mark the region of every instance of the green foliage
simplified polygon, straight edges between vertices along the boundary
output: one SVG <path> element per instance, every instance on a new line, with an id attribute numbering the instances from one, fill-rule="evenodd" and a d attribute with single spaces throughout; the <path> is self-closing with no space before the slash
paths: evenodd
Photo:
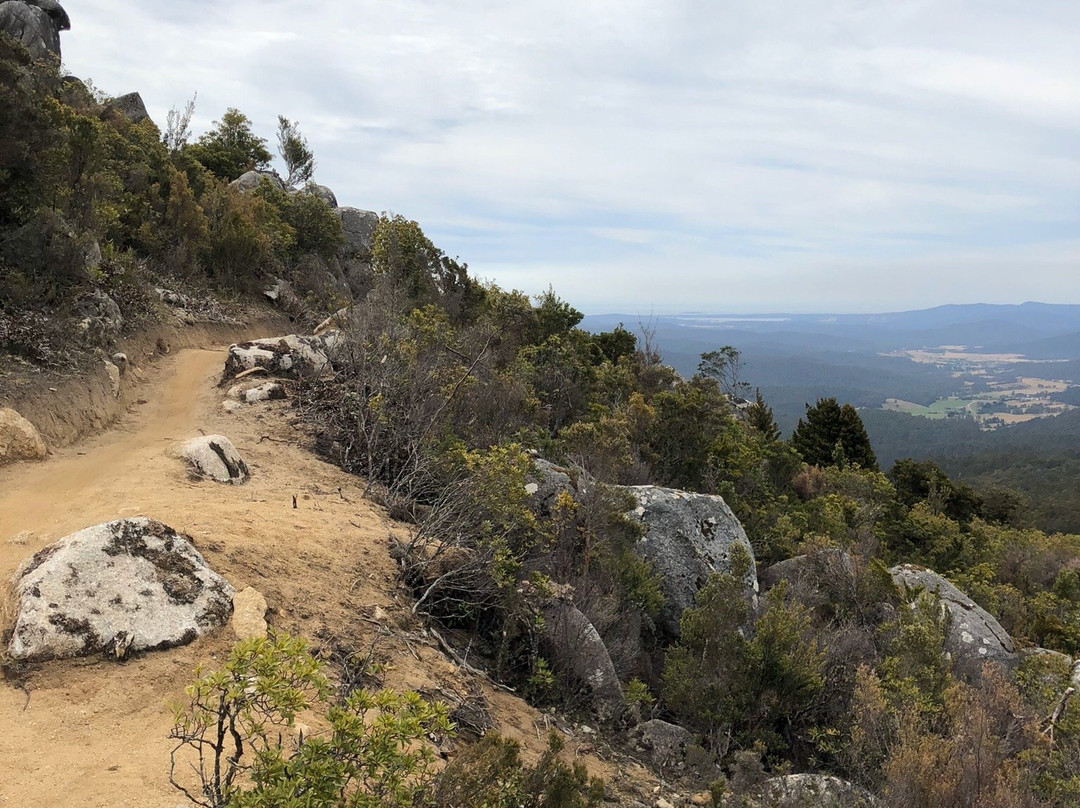
<path id="1" fill-rule="evenodd" d="M 525 766 L 520 759 L 520 747 L 516 742 L 490 734 L 458 755 L 438 778 L 428 799 L 420 804 L 434 808 L 593 808 L 602 804 L 604 796 L 603 781 L 589 778 L 582 763 L 566 764 L 559 757 L 564 743 L 558 735 L 551 733 L 546 750 L 534 766 Z"/>
<path id="2" fill-rule="evenodd" d="M 457 322 L 473 317 L 485 297 L 477 281 L 468 277 L 467 266 L 449 258 L 430 241 L 415 221 L 408 220 L 400 215 L 389 216 L 384 213 L 377 226 L 373 243 L 372 265 L 376 274 L 389 278 L 408 301 L 417 306 L 438 302 Z"/>
<path id="3" fill-rule="evenodd" d="M 268 167 L 271 156 L 266 147 L 266 141 L 252 133 L 250 119 L 236 108 L 228 108 L 220 120 L 214 122 L 214 127 L 199 138 L 195 143 L 188 146 L 186 152 L 215 176 L 227 182 L 234 180 L 249 170 Z"/>
<path id="4" fill-rule="evenodd" d="M 745 749 L 760 741 L 773 754 L 783 753 L 792 739 L 807 731 L 806 717 L 824 688 L 824 654 L 809 634 L 810 616 L 803 606 L 787 601 L 783 584 L 769 592 L 765 611 L 751 630 L 750 607 L 740 575 L 715 575 L 696 596 L 695 606 L 682 613 L 680 641 L 669 649 L 663 675 L 665 701 L 676 715 L 711 738 L 715 751 L 722 755 L 729 752 L 728 742 Z"/>
<path id="5" fill-rule="evenodd" d="M 427 739 L 452 730 L 444 706 L 426 702 L 416 693 L 354 691 L 341 703 L 334 703 L 321 664 L 311 656 L 303 642 L 282 633 L 240 642 L 219 671 L 204 674 L 187 689 L 188 702 L 177 708 L 171 737 L 176 741 L 169 780 L 193 802 L 206 808 L 301 808 L 305 806 L 365 808 L 412 806 L 432 780 L 435 755 Z M 328 730 L 298 741 L 293 749 L 283 743 L 299 715 L 311 710 L 320 711 Z M 181 784 L 177 763 L 192 764 L 199 787 Z"/>
<path id="6" fill-rule="evenodd" d="M 307 141 L 299 131 L 298 123 L 290 121 L 283 116 L 278 116 L 277 141 L 278 153 L 286 167 L 286 175 L 285 184 L 299 186 L 311 181 L 315 165 L 314 156 L 309 147 Z"/>
<path id="7" fill-rule="evenodd" d="M 937 466 L 929 461 L 916 461 L 909 458 L 897 461 L 888 473 L 901 503 L 910 508 L 919 502 L 925 502 L 934 510 L 961 524 L 967 524 L 977 515 L 982 515 L 984 508 L 983 500 L 968 486 L 955 483 Z"/>
<path id="8" fill-rule="evenodd" d="M 877 462 L 864 427 L 856 409 L 849 404 L 839 405 L 835 398 L 822 398 L 814 405 L 806 405 L 806 419 L 800 419 L 791 440 L 793 446 L 808 464 L 818 466 L 855 464 L 863 468 L 877 470 Z"/>
<path id="9" fill-rule="evenodd" d="M 732 346 L 726 345 L 717 350 L 702 353 L 697 371 L 698 375 L 715 380 L 727 394 L 733 396 L 741 396 L 749 389 L 749 385 L 740 379 L 742 364 L 740 352 Z"/>
<path id="10" fill-rule="evenodd" d="M 326 260 L 332 259 L 346 242 L 341 220 L 325 202 L 314 194 L 303 191 L 291 194 L 275 187 L 267 180 L 263 180 L 253 194 L 272 206 L 280 219 L 283 236 L 278 239 L 277 252 L 279 260 L 286 263 L 293 262 L 304 254 L 314 254 Z"/>

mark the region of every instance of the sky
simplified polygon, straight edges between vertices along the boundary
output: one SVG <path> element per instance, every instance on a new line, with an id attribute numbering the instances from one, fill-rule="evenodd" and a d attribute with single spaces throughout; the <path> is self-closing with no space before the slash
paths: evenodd
<path id="1" fill-rule="evenodd" d="M 440 249 L 467 262 L 473 275 L 536 295 L 549 287 L 584 312 L 879 312 L 955 303 L 1080 302 L 1080 4 L 1074 0 L 523 0 L 256 2 L 252 0 L 62 0 L 73 25 L 62 37 L 64 67 L 112 96 L 138 90 L 157 124 L 197 93 L 193 132 L 206 132 L 228 107 L 238 107 L 273 146 L 278 114 L 298 122 L 317 159 L 316 180 L 334 189 L 341 204 L 414 218 Z"/>

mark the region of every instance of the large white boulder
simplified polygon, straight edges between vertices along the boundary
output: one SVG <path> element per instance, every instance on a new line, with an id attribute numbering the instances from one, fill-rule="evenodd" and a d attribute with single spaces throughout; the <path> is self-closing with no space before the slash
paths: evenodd
<path id="1" fill-rule="evenodd" d="M 660 628 L 672 638 L 680 635 L 679 621 L 684 610 L 693 605 L 694 597 L 713 574 L 740 572 L 748 601 L 754 602 L 758 589 L 753 550 L 742 526 L 722 497 L 651 486 L 632 486 L 625 488 L 637 498 L 638 506 L 627 515 L 642 522 L 646 533 L 636 544 L 635 553 L 650 563 L 659 580 L 666 601 L 657 621 Z M 734 560 L 739 553 L 749 562 L 744 570 L 736 571 Z"/>
<path id="2" fill-rule="evenodd" d="M 821 806 L 825 808 L 880 808 L 884 804 L 868 791 L 858 786 L 831 775 L 803 773 L 780 776 L 768 779 L 762 787 L 762 806 L 773 808 L 803 808 L 807 806 Z"/>
<path id="3" fill-rule="evenodd" d="M 36 553 L 18 571 L 14 582 L 18 613 L 8 653 L 17 660 L 36 661 L 83 656 L 114 650 L 157 650 L 184 645 L 227 622 L 232 610 L 233 587 L 210 568 L 186 536 L 159 522 L 144 517 L 114 521 L 84 529 Z"/>

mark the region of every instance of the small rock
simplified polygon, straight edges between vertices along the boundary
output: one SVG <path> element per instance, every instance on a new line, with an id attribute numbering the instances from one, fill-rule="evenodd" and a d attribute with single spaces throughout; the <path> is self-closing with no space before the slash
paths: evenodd
<path id="1" fill-rule="evenodd" d="M 707 792 L 700 792 L 693 795 L 690 800 L 692 805 L 704 808 L 713 804 L 713 799 L 710 792 L 706 791 Z"/>
<path id="2" fill-rule="evenodd" d="M 675 808 L 674 804 L 662 797 L 657 799 L 655 804 L 655 808 Z"/>
<path id="3" fill-rule="evenodd" d="M 373 612 L 373 619 L 380 623 L 386 623 L 390 617 L 388 613 L 380 606 L 376 605 Z"/>
<path id="4" fill-rule="evenodd" d="M 241 640 L 257 637 L 265 637 L 267 633 L 267 624 L 265 618 L 268 606 L 265 597 L 251 586 L 233 595 L 233 614 L 231 622 L 233 630 L 237 638 Z"/>
<path id="5" fill-rule="evenodd" d="M 223 483 L 244 484 L 250 477 L 248 467 L 230 440 L 222 435 L 210 435 L 193 439 L 185 443 L 182 449 L 183 455 L 196 474 Z"/>
<path id="6" fill-rule="evenodd" d="M 694 735 L 683 727 L 658 719 L 652 719 L 637 726 L 631 732 L 631 740 L 639 751 L 646 753 L 648 762 L 655 768 L 664 771 L 682 769 L 685 765 L 686 747 L 694 742 Z"/>
<path id="7" fill-rule="evenodd" d="M 121 391 L 121 372 L 118 366 L 107 360 L 104 363 L 106 372 L 108 376 L 112 393 L 115 398 L 119 398 Z"/>
<path id="8" fill-rule="evenodd" d="M 228 399 L 223 401 L 222 405 L 226 412 L 233 413 L 243 408 L 243 404 L 236 400 Z"/>
<path id="9" fill-rule="evenodd" d="M 16 411 L 9 408 L 2 408 L 0 412 L 0 465 L 21 460 L 37 460 L 46 457 L 47 449 L 36 428 Z"/>
<path id="10" fill-rule="evenodd" d="M 280 383 L 274 382 L 269 382 L 247 390 L 244 394 L 244 400 L 248 403 L 255 403 L 263 401 L 276 400 L 282 400 L 286 398 L 286 393 L 284 387 Z"/>

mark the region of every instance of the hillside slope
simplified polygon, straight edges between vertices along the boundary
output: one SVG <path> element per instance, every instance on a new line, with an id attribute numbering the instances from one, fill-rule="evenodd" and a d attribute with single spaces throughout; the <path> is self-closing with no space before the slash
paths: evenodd
<path id="1" fill-rule="evenodd" d="M 164 359 L 140 394 L 145 401 L 113 430 L 59 452 L 41 465 L 21 464 L 0 469 L 0 577 L 8 580 L 22 561 L 42 547 L 81 528 L 124 516 L 148 515 L 190 535 L 210 564 L 240 589 L 253 585 L 268 598 L 270 624 L 309 639 L 321 652 L 366 653 L 374 645 L 376 659 L 386 664 L 385 685 L 485 700 L 501 732 L 520 741 L 529 753 L 539 749 L 547 720 L 519 700 L 462 671 L 445 658 L 409 610 L 396 586 L 396 568 L 387 551 L 387 540 L 402 530 L 362 496 L 362 481 L 318 460 L 303 448 L 302 436 L 291 426 L 288 402 L 265 403 L 229 415 L 220 405 L 225 392 L 216 387 L 225 355 L 224 350 L 185 350 Z M 230 629 L 190 646 L 146 655 L 121 664 L 97 660 L 45 664 L 15 671 L 0 688 L 0 805 L 170 808 L 181 801 L 168 782 L 170 701 L 180 699 L 196 665 L 217 665 L 234 641 Z M 191 480 L 175 452 L 178 442 L 201 433 L 226 433 L 244 455 L 254 474 L 249 485 L 233 488 Z M 611 782 L 624 780 L 627 773 L 590 757 L 588 767 Z M 584 736 L 567 740 L 570 754 L 579 754 Z"/>

